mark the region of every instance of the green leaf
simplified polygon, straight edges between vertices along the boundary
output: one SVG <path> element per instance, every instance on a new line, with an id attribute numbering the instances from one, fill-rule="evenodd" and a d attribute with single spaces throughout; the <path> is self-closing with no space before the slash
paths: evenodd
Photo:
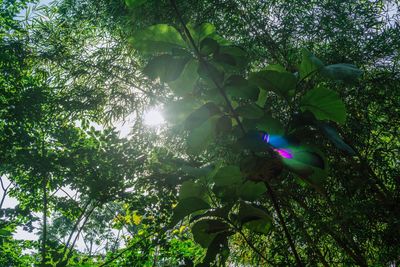
<path id="1" fill-rule="evenodd" d="M 212 188 L 213 193 L 217 196 L 220 201 L 224 203 L 231 203 L 237 201 L 238 196 L 237 195 L 237 188 L 239 184 L 237 183 L 233 183 L 230 185 L 218 186 L 214 184 L 214 185 Z"/>
<path id="2" fill-rule="evenodd" d="M 350 80 L 354 80 L 361 76 L 363 72 L 355 66 L 356 65 L 341 63 L 343 64 L 337 64 L 329 65 L 325 67 L 321 70 L 321 74 L 328 78 L 335 80 L 345 80 L 343 81 Z"/>
<path id="3" fill-rule="evenodd" d="M 287 71 L 282 65 L 278 64 L 270 64 L 272 65 L 268 65 L 267 68 L 266 66 L 264 70 L 268 70 L 280 72 L 287 72 Z"/>
<path id="4" fill-rule="evenodd" d="M 235 165 L 229 165 L 231 166 L 226 166 L 219 169 L 215 175 L 214 174 L 213 180 L 216 186 L 227 186 L 233 184 L 242 182 L 243 178 L 239 167 Z"/>
<path id="5" fill-rule="evenodd" d="M 224 134 L 229 133 L 232 129 L 232 120 L 229 116 L 225 115 L 219 118 L 217 123 L 216 126 L 216 133 L 219 134 Z"/>
<path id="6" fill-rule="evenodd" d="M 260 90 L 258 98 L 256 104 L 261 107 L 264 107 L 265 106 L 268 95 L 266 90 Z"/>
<path id="7" fill-rule="evenodd" d="M 185 217 L 196 211 L 208 209 L 210 208 L 209 204 L 204 201 L 203 199 L 195 197 L 191 197 L 189 198 L 185 198 L 179 201 L 178 205 L 173 209 L 173 214 L 171 222 L 173 226 Z"/>
<path id="8" fill-rule="evenodd" d="M 176 58 L 170 55 L 161 55 L 150 60 L 146 67 L 145 67 L 143 71 L 150 79 L 154 79 L 159 78 L 161 82 L 170 82 L 176 80 L 181 74 L 185 66 L 189 59 L 187 58 Z"/>
<path id="9" fill-rule="evenodd" d="M 166 105 L 163 111 L 164 116 L 166 120 L 171 122 L 174 123 L 180 123 L 185 120 L 191 114 L 198 104 L 194 99 L 190 98 L 186 98 L 184 99 L 183 99 L 171 102 Z"/>
<path id="10" fill-rule="evenodd" d="M 193 39 L 196 43 L 197 45 L 199 44 L 207 37 L 214 34 L 216 30 L 214 25 L 209 23 L 204 23 L 202 24 L 194 27 L 190 24 L 187 24 L 187 28 L 188 28 L 191 35 Z"/>
<path id="11" fill-rule="evenodd" d="M 267 143 L 262 140 L 260 132 L 255 130 L 251 130 L 247 132 L 245 136 L 241 137 L 238 141 L 240 147 L 244 149 L 248 149 L 254 152 L 263 152 L 267 151 L 269 147 Z"/>
<path id="12" fill-rule="evenodd" d="M 250 82 L 258 86 L 262 89 L 275 92 L 279 95 L 286 97 L 290 90 L 294 90 L 296 86 L 297 80 L 295 76 L 291 73 L 287 72 L 281 72 L 270 70 L 264 70 L 250 75 Z"/>
<path id="13" fill-rule="evenodd" d="M 205 122 L 201 125 L 193 130 L 192 130 L 187 139 L 188 147 L 188 151 L 193 154 L 197 154 L 204 150 L 208 145 L 215 135 L 216 123 L 217 118 L 216 117 L 212 117 Z"/>
<path id="14" fill-rule="evenodd" d="M 200 77 L 204 79 L 206 83 L 207 83 L 212 86 L 216 86 L 215 82 L 219 84 L 220 86 L 223 82 L 224 78 L 224 73 L 220 66 L 214 64 L 208 63 L 203 63 L 205 64 L 200 64 L 198 69 L 197 71 Z"/>
<path id="15" fill-rule="evenodd" d="M 281 122 L 277 119 L 274 118 L 270 115 L 264 115 L 264 117 L 257 121 L 256 125 L 257 129 L 261 131 L 266 132 L 269 134 L 276 135 L 283 135 L 285 131 L 283 126 Z"/>
<path id="16" fill-rule="evenodd" d="M 210 38 L 206 38 L 201 42 L 200 46 L 200 50 L 201 54 L 206 55 L 206 56 L 212 54 L 216 53 L 219 49 L 219 44 L 214 39 Z"/>
<path id="17" fill-rule="evenodd" d="M 238 194 L 243 200 L 252 201 L 256 200 L 266 192 L 266 186 L 262 183 L 258 182 L 258 183 L 251 181 L 246 181 L 242 186 L 238 188 Z"/>
<path id="18" fill-rule="evenodd" d="M 333 142 L 335 146 L 351 155 L 355 155 L 355 151 L 347 144 L 346 144 L 340 136 L 336 129 L 326 123 L 318 123 L 319 128 L 320 128 L 325 135 Z"/>
<path id="19" fill-rule="evenodd" d="M 214 54 L 214 59 L 219 62 L 222 63 L 233 66 L 237 68 L 241 68 L 245 67 L 248 63 L 248 59 L 247 54 L 243 49 L 237 46 L 221 46 L 218 52 L 219 53 Z"/>
<path id="20" fill-rule="evenodd" d="M 272 223 L 272 217 L 263 210 L 252 205 L 247 204 L 243 202 L 240 203 L 238 218 L 241 224 L 252 231 L 263 234 L 268 234 L 270 230 Z"/>
<path id="21" fill-rule="evenodd" d="M 174 49 L 179 49 L 186 48 L 186 44 L 181 35 L 175 28 L 166 24 L 157 24 L 144 29 L 137 32 L 129 39 L 130 44 L 137 50 L 143 53 L 155 53 L 170 52 Z"/>
<path id="22" fill-rule="evenodd" d="M 185 128 L 189 130 L 193 130 L 201 125 L 211 117 L 215 115 L 216 114 L 220 113 L 219 107 L 214 104 L 215 103 L 209 102 L 208 102 L 196 110 L 188 116 L 185 122 Z"/>
<path id="23" fill-rule="evenodd" d="M 299 146 L 297 147 L 292 147 L 286 148 L 290 154 L 292 158 L 282 158 L 282 162 L 286 165 L 285 166 L 295 173 L 299 175 L 303 179 L 309 182 L 309 178 L 313 175 L 318 173 L 320 178 L 322 175 L 326 175 L 328 170 L 326 161 L 324 156 L 322 152 L 315 147 L 307 146 Z"/>
<path id="24" fill-rule="evenodd" d="M 196 183 L 192 181 L 186 181 L 181 185 L 179 193 L 179 198 L 180 200 L 188 198 L 194 197 L 198 198 L 203 199 L 204 195 L 205 195 L 206 189 L 203 185 Z"/>
<path id="25" fill-rule="evenodd" d="M 300 107 L 303 112 L 307 110 L 313 113 L 315 117 L 319 120 L 331 120 L 340 123 L 345 123 L 346 119 L 346 109 L 344 104 L 337 93 L 324 87 L 318 87 L 307 92 L 302 98 Z"/>
<path id="26" fill-rule="evenodd" d="M 208 176 L 213 170 L 213 165 L 209 165 L 203 166 L 198 168 L 186 165 L 185 165 L 181 167 L 180 170 L 187 174 L 196 178 Z"/>
<path id="27" fill-rule="evenodd" d="M 148 1 L 146 0 L 125 0 L 125 4 L 130 8 L 134 8 L 139 6 L 142 5 Z"/>
<path id="28" fill-rule="evenodd" d="M 255 104 L 246 104 L 248 105 L 241 106 L 237 108 L 236 108 L 235 112 L 236 111 L 238 115 L 244 118 L 251 119 L 256 119 L 261 118 L 264 114 L 263 110 Z"/>
<path id="29" fill-rule="evenodd" d="M 206 255 L 203 259 L 202 263 L 198 265 L 195 266 L 198 267 L 204 267 L 215 266 L 211 263 L 215 261 L 215 260 L 218 254 L 222 255 L 221 256 L 220 259 L 219 264 L 222 264 L 219 266 L 225 266 L 225 262 L 227 259 L 229 255 L 228 237 L 231 233 L 227 232 L 223 232 L 215 236 L 212 241 L 208 246 Z"/>
<path id="30" fill-rule="evenodd" d="M 169 87 L 174 91 L 174 93 L 181 96 L 192 92 L 194 87 L 196 83 L 199 78 L 199 76 L 197 72 L 198 67 L 198 63 L 196 60 L 190 59 L 185 66 L 180 76 L 175 80 L 168 83 Z"/>
<path id="31" fill-rule="evenodd" d="M 229 226 L 225 223 L 221 221 L 213 219 L 208 219 L 206 220 L 201 220 L 195 223 L 192 227 L 192 232 L 194 240 L 204 248 L 205 248 L 209 247 L 212 242 L 217 235 L 222 232 L 229 230 Z"/>
<path id="32" fill-rule="evenodd" d="M 313 54 L 304 48 L 302 51 L 302 59 L 301 63 L 299 67 L 300 77 L 301 80 L 309 76 L 313 73 L 315 73 L 320 70 L 324 66 L 323 62 L 319 59 Z"/>
<path id="33" fill-rule="evenodd" d="M 228 95 L 234 98 L 246 99 L 247 100 L 255 101 L 258 99 L 259 91 L 258 87 L 249 83 L 247 80 L 242 77 L 238 75 L 232 75 L 225 83 L 225 90 Z"/>

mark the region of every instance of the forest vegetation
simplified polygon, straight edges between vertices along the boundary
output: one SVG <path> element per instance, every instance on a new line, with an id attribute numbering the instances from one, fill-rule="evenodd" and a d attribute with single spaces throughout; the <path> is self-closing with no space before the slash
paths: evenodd
<path id="1" fill-rule="evenodd" d="M 54 1 L 0 0 L 0 266 L 365 266 L 400 266 L 400 2 L 396 0 L 62 0 Z"/>

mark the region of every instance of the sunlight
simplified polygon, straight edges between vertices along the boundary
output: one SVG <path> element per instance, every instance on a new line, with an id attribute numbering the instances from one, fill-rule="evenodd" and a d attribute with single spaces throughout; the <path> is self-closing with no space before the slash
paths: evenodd
<path id="1" fill-rule="evenodd" d="M 143 119 L 144 119 L 144 124 L 150 126 L 158 126 L 164 123 L 165 121 L 160 110 L 158 108 L 154 108 L 145 112 Z"/>

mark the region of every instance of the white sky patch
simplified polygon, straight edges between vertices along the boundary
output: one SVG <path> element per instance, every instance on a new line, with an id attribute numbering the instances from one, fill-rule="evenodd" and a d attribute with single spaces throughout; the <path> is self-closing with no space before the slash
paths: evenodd
<path id="1" fill-rule="evenodd" d="M 164 119 L 161 111 L 160 108 L 156 107 L 151 109 L 150 109 L 145 112 L 143 117 L 144 123 L 145 125 L 150 126 L 159 126 L 166 122 L 165 121 Z"/>

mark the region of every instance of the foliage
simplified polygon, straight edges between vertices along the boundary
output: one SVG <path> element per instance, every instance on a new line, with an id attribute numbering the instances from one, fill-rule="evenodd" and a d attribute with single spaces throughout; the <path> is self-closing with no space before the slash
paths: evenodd
<path id="1" fill-rule="evenodd" d="M 399 9 L 398 3 L 358 1 L 324 1 L 319 3 L 300 1 L 120 1 L 64 0 L 38 10 L 30 21 L 17 21 L 14 16 L 26 5 L 26 1 L 6 1 L 1 3 L 0 102 L 0 170 L 3 199 L 11 195 L 19 201 L 14 209 L 1 209 L 0 230 L 0 252 L 2 265 L 79 266 L 208 266 L 240 265 L 319 266 L 380 266 L 397 265 L 399 258 L 398 182 L 399 77 L 398 50 L 399 39 L 398 14 L 385 9 Z M 162 106 L 166 124 L 153 130 L 143 124 L 142 113 L 154 105 Z M 39 239 L 33 242 L 16 240 L 13 236 L 18 226 L 37 232 Z M 135 121 L 127 138 L 121 137 L 113 125 L 129 117 Z M 6 188 L 3 183 L 6 177 L 12 183 Z"/>

